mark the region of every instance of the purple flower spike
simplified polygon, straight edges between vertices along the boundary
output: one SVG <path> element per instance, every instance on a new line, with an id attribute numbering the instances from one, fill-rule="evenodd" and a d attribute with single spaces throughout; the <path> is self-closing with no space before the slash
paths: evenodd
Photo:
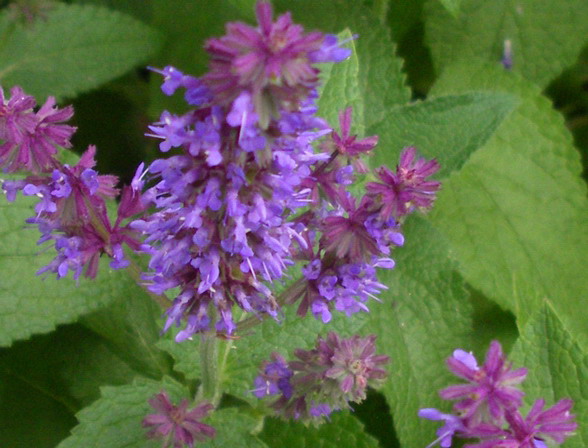
<path id="1" fill-rule="evenodd" d="M 143 420 L 142 425 L 146 428 L 151 428 L 146 437 L 153 439 L 164 439 L 163 447 L 167 448 L 171 446 L 175 448 L 183 448 L 186 446 L 193 448 L 196 442 L 203 442 L 210 438 L 214 437 L 216 432 L 213 427 L 201 422 L 214 408 L 212 404 L 205 402 L 201 403 L 191 410 L 188 409 L 189 403 L 185 398 L 178 407 L 172 404 L 166 392 L 161 392 L 148 401 L 157 413 L 146 416 Z"/>
<path id="2" fill-rule="evenodd" d="M 368 183 L 366 188 L 371 195 L 382 203 L 382 208 L 381 212 L 384 218 L 392 217 L 398 219 L 410 213 L 416 208 L 426 209 L 431 207 L 436 197 L 436 193 L 440 187 L 440 182 L 427 180 L 428 177 L 436 173 L 440 167 L 436 160 L 426 160 L 422 158 L 415 161 L 417 151 L 413 146 L 404 150 L 400 157 L 400 162 L 395 172 L 383 166 L 376 171 L 382 183 Z"/>
<path id="3" fill-rule="evenodd" d="M 515 387 L 525 379 L 527 372 L 526 367 L 513 370 L 503 354 L 501 346 L 497 341 L 493 341 L 490 346 L 483 367 L 478 367 L 474 357 L 461 350 L 456 350 L 453 356 L 447 359 L 447 364 L 452 373 L 461 378 L 467 380 L 470 384 L 462 384 L 448 387 L 440 391 L 441 398 L 458 401 L 455 405 L 455 410 L 461 413 L 474 425 L 483 420 L 488 416 L 498 425 L 503 421 L 505 411 L 515 409 L 521 406 L 524 393 Z"/>

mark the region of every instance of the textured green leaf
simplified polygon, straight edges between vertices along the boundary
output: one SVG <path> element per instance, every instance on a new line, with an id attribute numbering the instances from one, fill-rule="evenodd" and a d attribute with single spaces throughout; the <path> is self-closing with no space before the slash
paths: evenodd
<path id="1" fill-rule="evenodd" d="M 436 157 L 441 166 L 439 176 L 443 177 L 462 166 L 471 154 L 489 139 L 515 105 L 515 98 L 508 94 L 473 92 L 461 95 L 450 95 L 387 110 L 382 120 L 370 128 L 370 134 L 377 134 L 380 138 L 378 146 L 374 151 L 372 166 L 383 164 L 394 166 L 403 147 L 416 146 L 420 154 L 429 158 Z"/>
<path id="2" fill-rule="evenodd" d="M 40 98 L 50 95 L 59 97 L 72 96 L 96 87 L 123 74 L 135 66 L 143 62 L 158 49 L 159 37 L 155 31 L 135 19 L 117 12 L 88 5 L 69 5 L 59 4 L 47 15 L 47 20 L 37 21 L 34 27 L 25 27 L 19 24 L 12 24 L 7 20 L 2 21 L 1 34 L 7 33 L 0 54 L 0 80 L 4 86 L 19 84 L 30 94 Z"/>
<path id="3" fill-rule="evenodd" d="M 427 221 L 413 217 L 405 224 L 405 246 L 395 251 L 396 268 L 381 275 L 379 279 L 390 288 L 381 295 L 383 303 L 372 309 L 369 330 L 378 335 L 377 346 L 378 352 L 390 355 L 389 376 L 381 391 L 386 397 L 391 409 L 398 438 L 403 447 L 424 447 L 435 439 L 436 426 L 429 421 L 419 419 L 416 414 L 420 408 L 433 407 L 443 409 L 445 405 L 440 400 L 437 391 L 452 381 L 443 361 L 457 348 L 469 349 L 472 328 L 471 307 L 461 278 L 455 271 L 455 264 L 449 255 L 447 243 Z"/>
<path id="4" fill-rule="evenodd" d="M 551 406 L 563 398 L 572 398 L 574 402 L 573 412 L 579 425 L 575 435 L 564 443 L 565 448 L 579 448 L 588 446 L 588 390 L 586 386 L 588 379 L 588 354 L 581 348 L 556 314 L 549 303 L 545 302 L 533 315 L 526 325 L 520 331 L 520 339 L 515 345 L 510 357 L 515 365 L 522 365 L 530 369 L 523 385 L 526 405 L 531 405 L 536 399 L 543 398 L 546 402 L 546 407 Z"/>
<path id="5" fill-rule="evenodd" d="M 256 436 L 251 434 L 259 427 L 261 422 L 236 408 L 227 408 L 215 411 L 211 414 L 209 419 L 206 423 L 210 424 L 217 430 L 217 434 L 213 439 L 204 443 L 198 444 L 198 448 L 217 448 L 221 447 L 242 448 L 267 448 L 266 444 Z"/>
<path id="6" fill-rule="evenodd" d="M 166 377 L 162 383 L 144 379 L 138 379 L 129 385 L 114 387 L 105 387 L 101 389 L 101 398 L 77 414 L 79 423 L 72 431 L 71 436 L 58 445 L 58 448 L 124 448 L 152 448 L 161 447 L 161 441 L 151 440 L 146 439 L 146 430 L 141 426 L 141 422 L 144 417 L 154 411 L 148 403 L 149 398 L 163 390 L 167 391 L 172 402 L 177 405 L 182 398 L 189 398 L 189 393 L 184 387 Z"/>
<path id="7" fill-rule="evenodd" d="M 163 311 L 140 287 L 133 283 L 130 291 L 126 294 L 119 293 L 116 298 L 109 306 L 83 317 L 82 323 L 105 339 L 111 350 L 138 371 L 153 378 L 159 378 L 170 370 L 170 361 L 163 351 L 157 348 L 156 343 L 159 339 L 162 327 L 159 318 Z M 131 288 L 127 277 L 127 287 Z"/>
<path id="8" fill-rule="evenodd" d="M 295 422 L 286 422 L 275 419 L 266 419 L 263 431 L 260 436 L 270 447 L 302 447 L 325 448 L 375 448 L 379 446 L 377 440 L 365 432 L 360 421 L 348 412 L 340 412 L 332 415 L 331 420 L 317 427 L 307 427 L 303 424 Z"/>
<path id="9" fill-rule="evenodd" d="M 504 53 L 505 41 L 510 40 L 513 57 L 513 70 L 543 87 L 569 66 L 575 62 L 583 46 L 587 42 L 588 28 L 588 3 L 584 0 L 562 0 L 558 1 L 516 0 L 493 1 L 479 0 L 462 0 L 460 19 L 453 18 L 437 0 L 429 0 L 426 14 L 427 38 L 431 48 L 436 69 L 441 70 L 457 60 L 467 60 L 480 57 L 499 66 Z"/>
<path id="10" fill-rule="evenodd" d="M 201 374 L 200 357 L 199 347 L 200 338 L 196 337 L 190 340 L 186 340 L 180 343 L 175 341 L 175 336 L 181 330 L 174 327 L 167 331 L 156 344 L 157 347 L 165 351 L 172 356 L 174 363 L 173 369 L 183 374 L 187 380 L 192 380 L 199 379 Z"/>
<path id="11" fill-rule="evenodd" d="M 435 93 L 454 93 L 469 89 L 503 91 L 519 95 L 521 104 L 502 125 L 492 139 L 472 156 L 461 172 L 454 174 L 444 185 L 432 214 L 432 220 L 448 237 L 460 263 L 460 269 L 466 280 L 486 296 L 514 312 L 519 320 L 524 321 L 539 301 L 548 298 L 572 334 L 583 344 L 588 344 L 587 310 L 578 307 L 578 301 L 588 290 L 588 277 L 584 274 L 588 262 L 588 240 L 586 186 L 579 176 L 581 169 L 579 157 L 561 117 L 541 95 L 539 90 L 515 75 L 488 65 L 480 65 L 470 61 L 448 69 L 435 88 Z"/>
<path id="12" fill-rule="evenodd" d="M 338 117 L 339 113 L 348 107 L 353 106 L 352 133 L 363 135 L 364 131 L 364 104 L 359 82 L 359 62 L 354 40 L 346 46 L 352 49 L 352 55 L 346 60 L 337 64 L 325 64 L 320 68 L 324 70 L 321 74 L 321 85 L 319 90 L 318 115 L 327 120 L 330 125 L 336 129 L 339 129 L 339 121 Z M 338 34 L 340 40 L 350 39 L 352 35 L 351 31 L 347 30 Z"/>

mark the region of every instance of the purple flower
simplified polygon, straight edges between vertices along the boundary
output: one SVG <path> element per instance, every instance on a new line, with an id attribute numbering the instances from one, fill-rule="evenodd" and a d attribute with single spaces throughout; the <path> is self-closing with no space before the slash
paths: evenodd
<path id="1" fill-rule="evenodd" d="M 282 417 L 310 421 L 328 417 L 333 411 L 350 407 L 348 402 L 361 402 L 365 397 L 367 387 L 377 385 L 387 376 L 382 366 L 388 362 L 388 356 L 375 354 L 375 335 L 364 338 L 357 336 L 342 340 L 335 332 L 330 332 L 325 339 L 318 338 L 315 349 L 307 351 L 300 349 L 295 351 L 296 360 L 286 363 L 285 359 L 276 353 L 272 354 L 273 363 L 263 362 L 262 372 L 255 380 L 255 395 L 261 398 L 267 395 L 281 395 L 271 406 Z"/>
<path id="2" fill-rule="evenodd" d="M 263 398 L 264 396 L 281 394 L 287 399 L 291 398 L 293 391 L 292 386 L 290 382 L 293 372 L 290 370 L 286 361 L 282 356 L 274 352 L 271 356 L 273 362 L 264 362 L 261 374 L 255 378 L 254 382 L 255 388 L 253 392 L 258 398 Z"/>
<path id="3" fill-rule="evenodd" d="M 507 362 L 497 341 L 493 341 L 487 353 L 485 363 L 480 367 L 472 354 L 459 349 L 446 361 L 452 372 L 463 379 L 468 380 L 469 384 L 456 385 L 441 390 L 440 394 L 443 399 L 460 400 L 454 406 L 457 415 L 445 414 L 435 409 L 421 409 L 418 416 L 432 420 L 443 420 L 446 424 L 436 432 L 439 438 L 426 448 L 432 447 L 438 442 L 442 448 L 450 447 L 453 436 L 469 439 L 478 438 L 478 443 L 465 444 L 463 448 L 547 448 L 546 439 L 561 444 L 578 427 L 574 420 L 575 416 L 571 414 L 572 400 L 566 399 L 560 401 L 552 407 L 543 411 L 545 402 L 541 399 L 535 402 L 525 419 L 520 414 L 523 392 L 514 387 L 523 381 L 528 371 L 524 368 L 513 370 Z"/>
<path id="4" fill-rule="evenodd" d="M 505 412 L 520 407 L 522 403 L 523 392 L 515 387 L 525 379 L 527 372 L 527 368 L 512 369 L 511 365 L 507 362 L 500 345 L 497 341 L 492 341 L 483 366 L 478 367 L 474 357 L 461 350 L 456 350 L 453 355 L 447 360 L 447 364 L 452 373 L 469 382 L 467 383 L 448 387 L 440 391 L 441 398 L 449 400 L 458 400 L 454 407 L 461 414 L 474 425 L 489 418 L 498 425 L 503 420 Z"/>
<path id="5" fill-rule="evenodd" d="M 503 56 L 501 62 L 503 66 L 506 70 L 508 70 L 512 69 L 513 65 L 513 59 L 512 42 L 510 39 L 506 39 L 504 42 Z"/>
<path id="6" fill-rule="evenodd" d="M 422 158 L 415 161 L 417 151 L 413 146 L 404 150 L 400 157 L 400 161 L 395 173 L 386 167 L 381 167 L 376 171 L 382 183 L 371 182 L 367 184 L 366 188 L 376 201 L 380 201 L 382 205 L 381 213 L 384 219 L 391 217 L 398 219 L 408 214 L 416 208 L 430 208 L 434 202 L 436 193 L 440 187 L 440 182 L 427 180 L 427 178 L 437 172 L 440 167 L 435 159 L 428 161 Z"/>
<path id="7" fill-rule="evenodd" d="M 376 255 L 380 253 L 376 240 L 371 236 L 365 225 L 367 219 L 371 214 L 369 207 L 370 203 L 369 199 L 365 197 L 358 206 L 355 200 L 350 194 L 343 193 L 339 195 L 341 204 L 346 212 L 347 216 L 329 216 L 324 221 L 324 231 L 321 243 L 325 250 L 335 253 L 340 258 L 345 258 L 353 262 L 370 259 L 372 255 Z"/>
<path id="8" fill-rule="evenodd" d="M 167 393 L 162 391 L 149 400 L 149 404 L 155 409 L 156 413 L 148 415 L 143 419 L 142 424 L 145 428 L 151 428 L 146 437 L 153 439 L 163 439 L 163 447 L 167 448 L 171 446 L 175 448 L 183 448 L 186 446 L 193 448 L 196 442 L 204 442 L 208 439 L 214 437 L 216 432 L 212 426 L 200 422 L 215 408 L 212 404 L 206 402 L 202 402 L 192 409 L 188 409 L 189 401 L 184 398 L 178 407 L 172 404 Z"/>
<path id="9" fill-rule="evenodd" d="M 526 418 L 522 417 L 518 410 L 506 412 L 506 420 L 509 426 L 505 429 L 496 428 L 495 434 L 477 444 L 466 444 L 464 448 L 547 448 L 546 439 L 560 444 L 577 429 L 577 423 L 573 421 L 575 417 L 570 411 L 573 404 L 572 400 L 567 399 L 561 400 L 549 409 L 543 411 L 545 400 L 539 399 L 533 405 Z"/>
<path id="10" fill-rule="evenodd" d="M 38 244 L 52 241 L 57 255 L 48 265 L 40 269 L 37 273 L 53 272 L 60 278 L 64 277 L 71 271 L 76 279 L 83 273 L 93 279 L 97 273 L 100 256 L 105 253 L 112 258 L 111 267 L 118 269 L 128 266 L 129 262 L 125 257 L 122 244 L 126 244 L 134 250 L 139 250 L 140 244 L 134 231 L 122 224 L 122 220 L 145 210 L 140 200 L 141 193 L 131 188 L 124 190 L 116 223 L 112 224 L 108 216 L 105 200 L 116 196 L 117 191 L 114 187 L 117 181 L 116 176 L 100 175 L 93 169 L 95 162 L 95 147 L 91 146 L 82 156 L 77 165 L 72 167 L 55 163 L 57 167 L 50 173 L 41 173 L 16 182 L 4 182 L 3 186 L 10 200 L 14 200 L 18 189 L 23 195 L 39 197 L 39 201 L 35 207 L 36 216 L 29 218 L 26 223 L 37 225 L 41 235 Z"/>
<path id="11" fill-rule="evenodd" d="M 352 116 L 352 108 L 349 107 L 339 114 L 339 118 L 341 133 L 339 134 L 335 132 L 332 133 L 332 137 L 336 151 L 340 154 L 351 157 L 366 153 L 366 154 L 376 146 L 379 138 L 376 136 L 367 137 L 357 141 L 357 136 L 351 136 L 350 132 Z"/>
<path id="12" fill-rule="evenodd" d="M 466 429 L 462 422 L 461 418 L 451 414 L 445 414 L 434 408 L 419 409 L 418 416 L 429 420 L 440 421 L 444 421 L 446 424 L 437 430 L 438 439 L 433 442 L 425 448 L 430 448 L 438 443 L 443 448 L 451 448 L 453 435 L 458 432 L 465 432 Z"/>
<path id="13" fill-rule="evenodd" d="M 20 87 L 12 87 L 11 92 L 11 98 L 7 100 L 2 89 L 0 87 L 0 140 L 4 141 L 0 146 L 0 167 L 6 172 L 28 171 L 33 174 L 49 172 L 55 167 L 57 163 L 54 159 L 58 147 L 71 147 L 70 139 L 76 128 L 61 123 L 70 119 L 73 115 L 73 108 L 69 106 L 63 109 L 55 108 L 55 98 L 49 97 L 43 106 L 35 113 L 34 109 L 36 102 L 32 96 L 26 95 Z"/>
<path id="14" fill-rule="evenodd" d="M 326 34 L 322 45 L 320 49 L 309 54 L 309 59 L 314 63 L 340 62 L 346 59 L 351 55 L 352 51 L 347 48 L 342 48 L 341 45 L 351 39 L 347 39 L 340 43 L 337 36 L 332 34 Z M 355 39 L 358 36 L 354 36 Z"/>

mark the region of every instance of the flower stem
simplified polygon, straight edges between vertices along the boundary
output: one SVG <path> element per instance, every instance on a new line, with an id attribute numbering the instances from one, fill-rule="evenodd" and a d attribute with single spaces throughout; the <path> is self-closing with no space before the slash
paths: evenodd
<path id="1" fill-rule="evenodd" d="M 386 23 L 387 16 L 389 8 L 389 0 L 375 0 L 373 4 L 373 9 L 374 13 L 379 19 L 382 24 Z"/>
<path id="2" fill-rule="evenodd" d="M 220 399 L 221 392 L 220 389 L 220 377 L 221 367 L 219 363 L 218 348 L 219 340 L 213 332 L 208 332 L 203 335 L 200 342 L 201 384 L 197 394 L 196 401 L 199 402 L 204 400 L 208 401 L 216 407 Z"/>

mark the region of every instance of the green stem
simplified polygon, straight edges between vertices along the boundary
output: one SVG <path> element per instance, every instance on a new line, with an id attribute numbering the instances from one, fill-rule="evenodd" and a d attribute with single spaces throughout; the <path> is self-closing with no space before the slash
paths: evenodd
<path id="1" fill-rule="evenodd" d="M 373 6 L 373 10 L 376 17 L 378 17 L 381 23 L 384 24 L 386 23 L 389 5 L 389 0 L 374 0 Z"/>
<path id="2" fill-rule="evenodd" d="M 219 340 L 214 333 L 210 332 L 203 335 L 200 344 L 201 384 L 196 399 L 199 401 L 205 400 L 217 407 L 220 397 L 220 370 L 218 352 L 218 346 Z"/>

